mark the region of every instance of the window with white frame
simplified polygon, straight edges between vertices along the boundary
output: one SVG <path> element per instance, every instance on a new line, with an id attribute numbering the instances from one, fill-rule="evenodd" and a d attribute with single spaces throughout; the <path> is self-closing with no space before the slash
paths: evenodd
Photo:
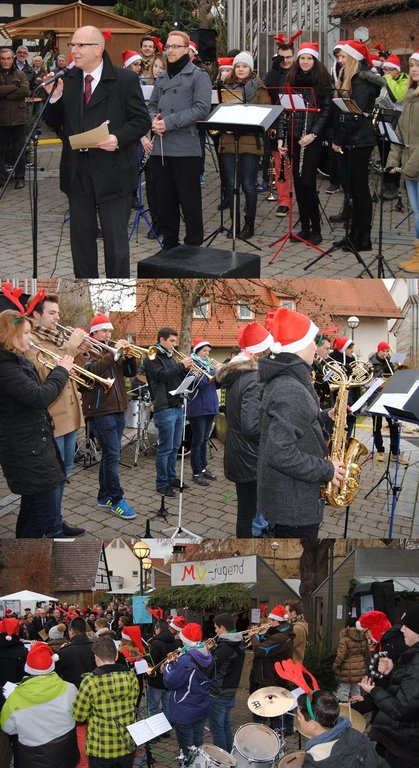
<path id="1" fill-rule="evenodd" d="M 295 304 L 294 300 L 290 299 L 281 299 L 279 303 L 280 308 L 286 308 L 291 310 L 295 310 Z"/>
<path id="2" fill-rule="evenodd" d="M 210 315 L 210 303 L 207 297 L 201 297 L 193 309 L 193 319 L 208 319 Z"/>
<path id="3" fill-rule="evenodd" d="M 239 300 L 237 304 L 237 315 L 238 319 L 243 320 L 253 320 L 254 316 L 254 313 L 247 300 Z"/>

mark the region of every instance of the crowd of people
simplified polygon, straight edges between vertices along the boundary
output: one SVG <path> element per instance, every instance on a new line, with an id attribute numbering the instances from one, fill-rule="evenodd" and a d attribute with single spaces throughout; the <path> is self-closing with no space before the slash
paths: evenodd
<path id="1" fill-rule="evenodd" d="M 409 74 L 403 72 L 399 56 L 373 54 L 357 40 L 340 41 L 334 48 L 335 61 L 331 73 L 320 60 L 317 43 L 304 42 L 294 50 L 296 35 L 288 40 L 282 33 L 275 37 L 276 49 L 271 68 L 262 79 L 258 78 L 252 53 L 235 49 L 218 60 L 219 71 L 214 84 L 199 56 L 199 48 L 183 30 L 171 30 L 164 45 L 158 37 L 143 36 L 138 50 L 124 50 L 121 62 L 112 61 L 105 50 L 105 37 L 99 29 L 88 26 L 76 30 L 69 45 L 71 65 L 64 78 L 42 88 L 42 81 L 48 77 L 38 54 L 29 65 L 27 48 L 0 49 L 0 184 L 6 183 L 5 140 L 11 140 L 13 157 L 23 144 L 27 97 L 40 87 L 51 95 L 44 118 L 63 141 L 60 183 L 69 200 L 71 247 L 75 277 L 97 277 L 97 212 L 104 243 L 106 275 L 110 277 L 130 277 L 128 220 L 137 188 L 139 154 L 145 154 L 146 191 L 151 217 L 149 237 L 162 236 L 163 251 L 178 247 L 181 214 L 185 225 L 185 245 L 200 246 L 204 238 L 201 186 L 204 182 L 206 133 L 197 124 L 208 119 L 212 106 L 212 88 L 216 89 L 221 103 L 282 104 L 284 92 L 298 94 L 304 101 L 304 110 L 286 107 L 276 128 L 265 137 L 241 131 L 238 143 L 238 181 L 245 195 L 245 223 L 242 227 L 238 209 L 235 221 L 237 237 L 253 238 L 257 211 L 258 170 L 261 163 L 264 179 L 269 179 L 269 160 L 272 155 L 276 178 L 277 217 L 289 215 L 294 187 L 301 225 L 297 238 L 317 247 L 322 242 L 316 174 L 328 153 L 329 193 L 345 189 L 345 206 L 330 221 L 348 222 L 347 250 L 371 251 L 372 198 L 369 187 L 370 157 L 378 141 L 385 175 L 384 198 L 394 198 L 402 173 L 416 224 L 416 255 L 399 266 L 407 272 L 418 272 L 419 221 L 417 188 L 419 175 L 417 121 L 419 52 L 412 52 L 408 59 Z M 220 160 L 220 172 L 224 195 L 219 208 L 230 208 L 233 223 L 233 197 L 235 161 L 233 135 L 225 131 L 213 138 Z M 93 148 L 71 150 L 69 136 L 101 126 L 106 120 L 110 134 Z M 376 132 L 374 118 L 383 108 L 392 112 L 402 144 L 392 145 Z M 24 186 L 25 164 L 23 156 L 15 171 L 16 189 Z M 350 100 L 353 106 L 341 111 L 336 98 Z M 144 86 L 151 86 L 144 102 Z M 76 108 L 83 94 L 83 109 Z M 232 224 L 227 236 L 232 237 Z"/>
<path id="2" fill-rule="evenodd" d="M 133 623 L 131 609 L 124 603 L 80 608 L 75 604 L 59 603 L 17 616 L 9 610 L 0 623 L 0 753 L 4 767 L 8 768 L 13 753 L 16 768 L 54 768 L 59 764 L 67 768 L 132 768 L 137 749 L 125 726 L 162 712 L 176 735 L 182 766 L 207 742 L 204 725 L 208 722 L 210 739 L 220 755 L 241 754 L 230 723 L 239 688 L 249 689 L 248 705 L 254 723 L 265 725 L 277 734 L 278 759 L 291 749 L 286 740 L 298 730 L 307 740 L 303 768 L 314 765 L 377 768 L 394 768 L 402 763 L 414 767 L 419 757 L 418 729 L 419 609 L 414 603 L 393 626 L 384 612 L 373 610 L 351 619 L 340 635 L 333 670 L 336 676 L 334 690 L 322 689 L 304 663 L 309 630 L 298 598 L 272 607 L 260 625 L 238 629 L 237 617 L 225 611 L 213 617 L 215 636 L 204 639 L 201 625 L 179 615 L 157 620 L 145 639 L 140 626 Z M 257 714 L 269 694 L 287 695 L 296 687 L 305 691 L 294 702 L 291 695 L 286 712 L 273 712 L 271 718 Z M 351 709 L 362 714 L 363 729 L 353 727 Z M 167 730 L 149 741 L 148 748 L 171 735 Z M 136 662 L 146 660 L 146 670 L 137 671 Z M 246 652 L 252 656 L 251 667 L 245 667 Z M 368 737 L 363 733 L 368 719 L 370 726 Z M 340 709 L 341 703 L 350 702 L 350 708 Z M 251 748 L 258 755 L 256 743 Z"/>
<path id="3" fill-rule="evenodd" d="M 147 350 L 124 339 L 112 340 L 113 324 L 102 312 L 91 318 L 88 331 L 60 325 L 59 296 L 40 292 L 25 309 L 13 289 L 5 287 L 2 298 L 11 308 L 0 312 L 0 418 L 1 422 L 0 461 L 9 490 L 22 496 L 16 528 L 17 537 L 76 537 L 84 534 L 86 529 L 68 524 L 62 517 L 62 500 L 75 458 L 77 436 L 85 426 L 100 451 L 97 505 L 122 520 L 133 521 L 138 513 L 126 500 L 119 469 L 128 402 L 127 379 L 141 379 L 151 395 L 150 413 L 156 432 L 156 494 L 174 499 L 191 486 L 177 471 L 186 420 L 190 434 L 191 481 L 204 489 L 218 479 L 208 463 L 209 444 L 222 400 L 227 428 L 224 449 L 224 475 L 236 486 L 237 502 L 236 535 L 241 538 L 263 535 L 316 538 L 323 518 L 325 503 L 345 506 L 341 488 L 359 487 L 358 465 L 353 475 L 353 458 L 347 459 L 346 450 L 355 428 L 357 414 L 350 409 L 373 376 L 386 379 L 395 373 L 389 342 L 381 341 L 367 362 L 357 360 L 352 339 L 345 337 L 328 338 L 306 315 L 284 308 L 269 312 L 263 325 L 257 321 L 245 324 L 238 334 L 238 353 L 221 363 L 211 357 L 211 342 L 203 337 L 194 338 L 190 355 L 178 351 L 179 332 L 169 325 L 158 329 L 156 343 Z M 390 417 L 386 417 L 390 432 L 390 462 L 409 464 L 400 449 L 399 426 Z M 381 416 L 373 417 L 374 452 L 377 462 L 385 458 Z M 330 375 L 342 381 L 345 401 L 339 395 L 340 387 L 330 386 Z"/>

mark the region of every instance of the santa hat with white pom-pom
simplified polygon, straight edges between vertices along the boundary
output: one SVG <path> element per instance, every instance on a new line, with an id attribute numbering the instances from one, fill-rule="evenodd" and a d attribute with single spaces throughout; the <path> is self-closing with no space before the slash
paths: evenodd
<path id="1" fill-rule="evenodd" d="M 25 670 L 29 675 L 41 675 L 48 674 L 55 669 L 55 662 L 59 660 L 59 656 L 54 651 L 52 647 L 42 642 L 35 642 L 33 646 L 31 646 L 26 659 Z"/>
<path id="2" fill-rule="evenodd" d="M 13 635 L 19 637 L 19 619 L 11 617 L 7 617 L 0 621 L 0 633 L 5 633 L 5 641 L 11 641 Z"/>
<path id="3" fill-rule="evenodd" d="M 268 329 L 274 338 L 274 343 L 271 347 L 271 350 L 274 355 L 284 352 L 293 353 L 297 353 L 305 349 L 315 338 L 319 330 L 317 326 L 311 321 L 309 317 L 303 314 L 287 308 L 280 308 L 269 319 Z"/>

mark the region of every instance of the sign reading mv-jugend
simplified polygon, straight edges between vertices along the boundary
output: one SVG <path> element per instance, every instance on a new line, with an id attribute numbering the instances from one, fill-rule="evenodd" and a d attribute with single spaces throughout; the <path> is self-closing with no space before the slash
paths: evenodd
<path id="1" fill-rule="evenodd" d="M 229 558 L 216 560 L 173 563 L 171 566 L 171 586 L 177 586 L 198 584 L 203 585 L 215 585 L 227 583 L 243 583 L 256 582 L 256 556 L 239 557 Z"/>

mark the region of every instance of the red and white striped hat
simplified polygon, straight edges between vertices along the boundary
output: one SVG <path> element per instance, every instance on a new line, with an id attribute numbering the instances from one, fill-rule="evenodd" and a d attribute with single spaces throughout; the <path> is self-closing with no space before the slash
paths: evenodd
<path id="1" fill-rule="evenodd" d="M 101 330 L 112 330 L 113 326 L 111 322 L 107 316 L 102 313 L 97 313 L 92 319 L 90 325 L 90 333 Z"/>
<path id="2" fill-rule="evenodd" d="M 312 56 L 317 59 L 319 59 L 319 52 L 317 43 L 302 43 L 296 54 L 297 58 L 303 54 L 307 54 Z"/>
<path id="3" fill-rule="evenodd" d="M 399 71 L 401 70 L 401 62 L 398 56 L 397 56 L 393 54 L 389 56 L 388 56 L 382 64 L 383 68 L 389 67 L 390 68 L 395 69 Z"/>
<path id="4" fill-rule="evenodd" d="M 123 50 L 121 56 L 122 54 L 122 59 L 124 68 L 128 68 L 131 64 L 137 61 L 142 60 L 141 56 L 138 52 L 130 50 Z"/>
<path id="5" fill-rule="evenodd" d="M 50 646 L 42 642 L 36 642 L 31 647 L 26 658 L 25 669 L 26 672 L 31 675 L 41 675 L 48 674 L 54 670 L 55 666 L 55 661 L 58 661 L 59 657 Z"/>

